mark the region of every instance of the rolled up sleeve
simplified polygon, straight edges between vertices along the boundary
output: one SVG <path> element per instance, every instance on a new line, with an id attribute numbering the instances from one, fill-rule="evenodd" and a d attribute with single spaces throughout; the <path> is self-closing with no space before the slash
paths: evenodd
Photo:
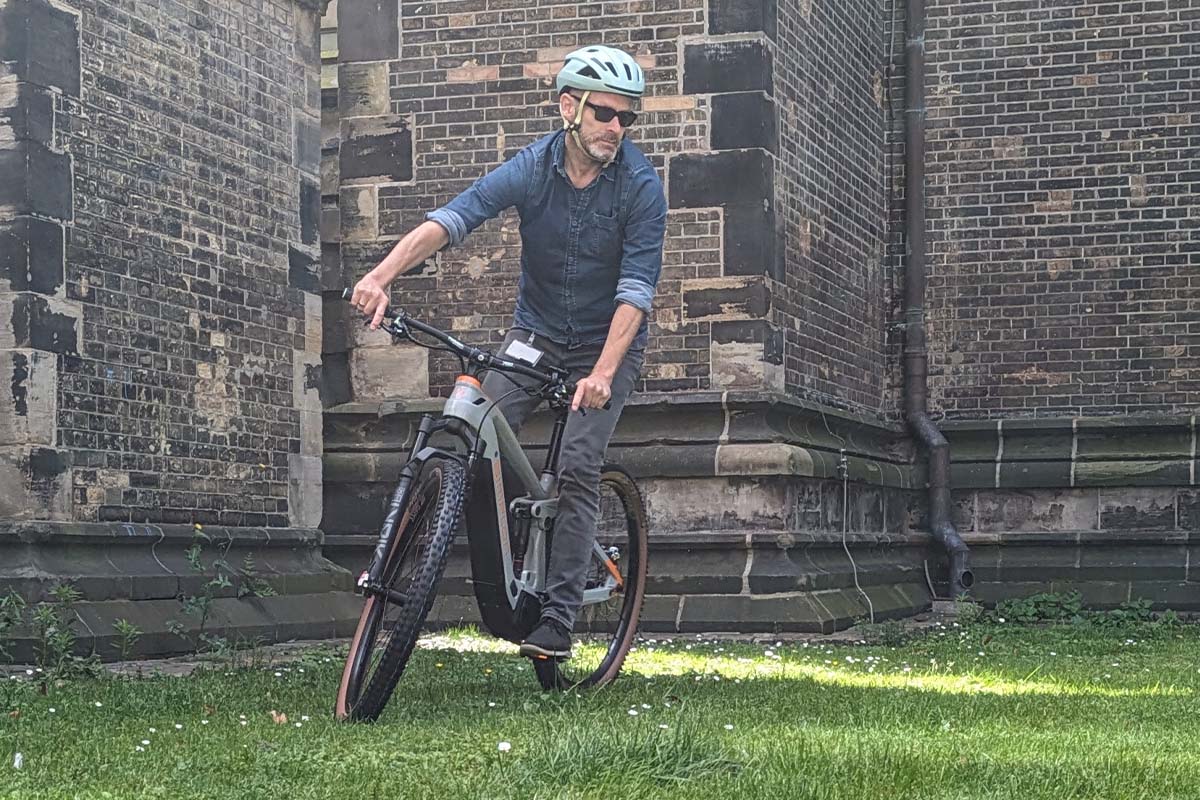
<path id="1" fill-rule="evenodd" d="M 617 303 L 625 303 L 647 313 L 651 310 L 653 299 L 661 272 L 667 205 L 661 182 L 654 170 L 650 169 L 639 175 L 639 183 L 634 189 L 631 209 L 625 229 L 621 267 L 615 299 Z"/>
<path id="2" fill-rule="evenodd" d="M 533 167 L 533 156 L 527 147 L 478 180 L 446 205 L 427 214 L 425 218 L 442 226 L 447 231 L 450 246 L 458 246 L 464 241 L 468 234 L 484 222 L 497 216 L 507 208 L 520 205 L 525 198 Z"/>
<path id="3" fill-rule="evenodd" d="M 651 309 L 656 286 L 640 279 L 623 277 L 618 280 L 616 295 L 616 302 L 630 305 L 646 313 Z"/>

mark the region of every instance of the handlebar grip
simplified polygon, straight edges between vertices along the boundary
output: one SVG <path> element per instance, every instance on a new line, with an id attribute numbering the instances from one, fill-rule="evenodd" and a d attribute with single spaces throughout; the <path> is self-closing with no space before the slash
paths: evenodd
<path id="1" fill-rule="evenodd" d="M 398 316 L 397 312 L 393 311 L 390 306 L 384 309 L 384 317 L 387 319 L 393 319 Z M 341 294 L 343 300 L 349 301 L 352 299 L 353 293 L 352 289 L 348 288 L 344 288 Z"/>

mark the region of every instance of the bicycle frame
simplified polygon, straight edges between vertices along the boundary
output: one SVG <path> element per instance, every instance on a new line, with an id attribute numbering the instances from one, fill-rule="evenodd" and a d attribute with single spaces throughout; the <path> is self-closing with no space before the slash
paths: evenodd
<path id="1" fill-rule="evenodd" d="M 467 477 L 465 512 L 475 594 L 485 627 L 496 636 L 520 643 L 538 622 L 548 563 L 549 534 L 557 513 L 557 470 L 571 388 L 564 380 L 567 374 L 559 368 L 534 368 L 465 344 L 446 333 L 410 317 L 402 311 L 387 309 L 380 327 L 396 340 L 412 340 L 412 329 L 430 336 L 461 358 L 465 374 L 460 375 L 439 419 L 426 414 L 421 420 L 407 464 L 402 468 L 372 558 L 356 584 L 363 593 L 382 596 L 402 605 L 408 598 L 382 585 L 383 571 L 407 503 L 408 492 L 425 461 L 436 456 L 463 462 Z M 546 463 L 539 478 L 507 422 L 482 390 L 479 376 L 489 370 L 520 374 L 546 382 L 554 390 L 544 396 L 558 412 L 549 444 Z M 605 602 L 624 587 L 608 552 L 596 540 L 592 550 L 609 572 L 603 584 L 583 592 L 582 605 Z M 521 575 L 514 574 L 511 519 L 528 520 L 529 534 L 523 550 Z M 429 446 L 429 437 L 440 430 L 451 434 L 466 446 L 467 455 Z M 342 298 L 351 299 L 350 289 L 345 289 Z"/>
<path id="2" fill-rule="evenodd" d="M 438 455 L 466 462 L 469 489 L 464 510 L 472 570 L 472 583 L 484 626 L 495 636 L 519 643 L 536 624 L 540 615 L 540 594 L 545 590 L 549 537 L 557 512 L 557 464 L 566 422 L 565 410 L 556 417 L 544 467 L 539 478 L 513 431 L 474 376 L 460 375 L 439 419 L 427 415 L 422 418 L 408 463 L 403 469 L 371 567 L 359 578 L 362 589 L 379 591 L 379 572 L 409 487 L 425 461 Z M 605 602 L 620 588 L 613 574 L 602 585 L 584 590 L 583 605 Z M 428 444 L 431 435 L 444 430 L 466 445 L 468 456 Z M 529 527 L 523 553 L 515 554 L 510 520 Z M 593 543 L 593 552 L 604 563 L 610 558 L 598 541 Z M 513 570 L 514 555 L 523 556 L 520 575 Z"/>
<path id="3" fill-rule="evenodd" d="M 481 440 L 480 459 L 471 475 L 472 482 L 466 517 L 472 563 L 473 585 L 485 626 L 495 635 L 518 641 L 524 638 L 537 622 L 541 593 L 545 590 L 549 537 L 557 512 L 557 466 L 566 420 L 566 410 L 556 416 L 543 469 L 539 479 L 512 429 L 473 377 L 461 376 L 445 405 L 443 417 L 462 420 Z M 584 590 L 583 605 L 605 602 L 619 586 L 611 575 L 603 585 Z M 523 553 L 514 553 L 510 520 L 529 527 Z M 604 562 L 609 558 L 598 542 L 593 542 L 593 552 Z M 520 575 L 513 572 L 514 555 L 523 557 Z"/>

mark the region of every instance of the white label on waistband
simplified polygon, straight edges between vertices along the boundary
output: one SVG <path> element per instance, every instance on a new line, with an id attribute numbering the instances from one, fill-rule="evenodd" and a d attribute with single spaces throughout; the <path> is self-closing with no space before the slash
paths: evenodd
<path id="1" fill-rule="evenodd" d="M 543 352 L 524 343 L 514 339 L 506 348 L 505 353 L 532 366 L 536 366 L 543 354 Z"/>

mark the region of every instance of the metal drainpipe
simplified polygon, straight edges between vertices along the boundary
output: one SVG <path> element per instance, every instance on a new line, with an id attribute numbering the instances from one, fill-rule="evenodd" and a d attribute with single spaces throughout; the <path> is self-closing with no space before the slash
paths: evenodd
<path id="1" fill-rule="evenodd" d="M 969 550 L 952 523 L 948 441 L 928 415 L 928 355 L 924 317 L 926 281 L 924 154 L 925 150 L 925 93 L 924 88 L 925 0 L 907 0 L 906 13 L 905 203 L 907 248 L 905 272 L 904 405 L 906 420 L 916 438 L 928 453 L 928 494 L 931 531 L 936 541 L 947 551 L 950 562 L 951 599 L 966 594 L 975 581 L 968 566 Z"/>

